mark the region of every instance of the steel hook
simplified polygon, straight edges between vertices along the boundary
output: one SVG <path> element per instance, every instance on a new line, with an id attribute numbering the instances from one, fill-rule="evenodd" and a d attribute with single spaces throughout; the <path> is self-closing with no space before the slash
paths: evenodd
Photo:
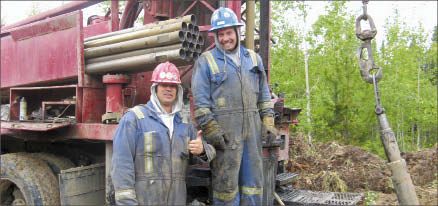
<path id="1" fill-rule="evenodd" d="M 373 84 L 373 74 L 371 74 L 371 71 L 375 69 L 378 69 L 377 74 L 375 74 L 374 73 L 376 82 L 377 82 L 381 79 L 382 75 L 382 69 L 376 65 L 371 61 L 368 59 L 369 60 L 361 61 L 360 64 L 360 74 L 363 80 L 368 83 Z"/>
<path id="2" fill-rule="evenodd" d="M 373 78 L 371 72 L 372 70 L 377 69 L 379 70 L 375 76 L 376 83 L 377 82 L 381 79 L 382 75 L 382 69 L 376 65 L 374 63 L 371 45 L 370 41 L 366 41 L 365 43 L 362 43 L 359 49 L 359 53 L 358 57 L 360 66 L 360 73 L 363 80 L 368 83 L 373 84 Z M 363 49 L 367 49 L 368 56 L 367 59 L 363 59 Z"/>

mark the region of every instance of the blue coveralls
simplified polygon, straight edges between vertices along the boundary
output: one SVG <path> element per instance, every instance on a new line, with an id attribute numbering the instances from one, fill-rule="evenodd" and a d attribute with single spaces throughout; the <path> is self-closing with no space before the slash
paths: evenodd
<path id="1" fill-rule="evenodd" d="M 261 116 L 268 115 L 273 116 L 273 107 L 270 93 L 268 88 L 266 75 L 260 58 L 256 53 L 241 46 L 240 48 L 241 68 L 237 67 L 229 57 L 225 57 L 223 52 L 216 47 L 200 56 L 196 63 L 192 78 L 192 92 L 194 100 L 195 118 L 200 126 L 207 124 L 210 120 L 215 119 L 226 134 L 227 141 L 226 150 L 216 150 L 216 158 L 211 162 L 213 195 L 213 205 L 262 205 L 263 187 L 263 161 L 261 139 Z"/>
<path id="2" fill-rule="evenodd" d="M 113 142 L 113 150 L 111 174 L 116 196 L 116 205 L 186 205 L 186 187 L 185 178 L 189 155 L 188 144 L 190 140 L 196 138 L 196 133 L 194 127 L 182 122 L 180 114 L 176 113 L 174 119 L 174 128 L 172 140 L 169 137 L 169 130 L 152 108 L 154 108 L 151 102 L 147 102 L 149 104 L 136 106 L 125 114 L 122 118 L 116 131 Z M 207 149 L 206 144 L 203 147 Z"/>

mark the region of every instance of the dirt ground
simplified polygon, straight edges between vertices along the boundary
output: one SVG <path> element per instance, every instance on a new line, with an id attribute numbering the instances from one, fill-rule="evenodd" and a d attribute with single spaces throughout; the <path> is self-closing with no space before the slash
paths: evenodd
<path id="1" fill-rule="evenodd" d="M 394 205 L 398 204 L 396 194 L 391 182 L 391 173 L 386 164 L 386 160 L 382 159 L 378 156 L 370 153 L 356 146 L 342 145 L 336 142 L 320 143 L 315 143 L 311 146 L 307 144 L 307 140 L 302 134 L 295 137 L 291 137 L 289 159 L 286 168 L 289 171 L 301 175 L 293 182 L 293 187 L 297 189 L 338 192 L 361 192 L 369 195 L 359 204 Z M 438 163 L 437 156 L 437 147 L 413 153 L 402 153 L 402 157 L 406 160 L 411 177 L 416 188 L 417 195 L 421 205 L 438 205 L 437 194 L 438 181 L 436 176 Z"/>

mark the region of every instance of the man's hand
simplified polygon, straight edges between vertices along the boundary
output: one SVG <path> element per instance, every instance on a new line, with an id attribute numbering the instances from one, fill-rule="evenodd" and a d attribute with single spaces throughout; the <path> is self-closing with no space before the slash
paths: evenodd
<path id="1" fill-rule="evenodd" d="M 224 133 L 221 129 L 219 125 L 216 121 L 217 120 L 211 120 L 205 125 L 201 128 L 205 131 L 205 136 L 207 143 L 215 147 L 215 149 L 224 150 L 226 147 L 226 140 L 228 144 L 228 142 Z"/>
<path id="2" fill-rule="evenodd" d="M 203 153 L 204 151 L 204 149 L 201 137 L 202 131 L 203 130 L 199 130 L 197 133 L 197 136 L 195 140 L 191 140 L 189 144 L 189 149 L 191 154 L 192 153 L 194 155 L 199 155 Z"/>
<path id="3" fill-rule="evenodd" d="M 262 143 L 265 144 L 269 145 L 270 144 L 276 139 L 276 136 L 278 136 L 278 132 L 274 125 L 274 118 L 269 116 L 265 116 L 264 118 L 263 116 L 262 133 Z"/>

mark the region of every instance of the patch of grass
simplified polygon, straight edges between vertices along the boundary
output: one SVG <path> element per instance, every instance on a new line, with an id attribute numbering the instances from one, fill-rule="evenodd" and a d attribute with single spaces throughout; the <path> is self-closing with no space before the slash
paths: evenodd
<path id="1" fill-rule="evenodd" d="M 375 192 L 370 191 L 366 193 L 364 202 L 366 206 L 367 205 L 376 205 L 376 201 L 378 197 L 378 194 Z"/>
<path id="2" fill-rule="evenodd" d="M 342 192 L 346 192 L 347 191 L 347 187 L 345 183 L 339 176 L 336 172 L 327 171 L 323 171 L 318 174 L 320 180 L 322 184 L 322 188 L 320 188 L 324 191 Z"/>
<path id="3" fill-rule="evenodd" d="M 311 147 L 311 149 L 310 147 L 308 151 L 307 149 L 305 156 L 306 154 L 306 158 L 313 157 L 320 158 L 321 156 L 315 149 Z"/>

